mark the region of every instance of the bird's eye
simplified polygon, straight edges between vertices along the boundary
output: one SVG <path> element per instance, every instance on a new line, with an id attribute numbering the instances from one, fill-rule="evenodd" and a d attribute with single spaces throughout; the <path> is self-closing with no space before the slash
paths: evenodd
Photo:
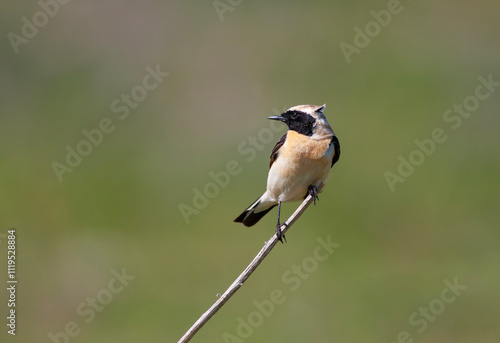
<path id="1" fill-rule="evenodd" d="M 292 121 L 293 120 L 297 119 L 298 115 L 296 112 L 292 112 L 291 117 Z"/>

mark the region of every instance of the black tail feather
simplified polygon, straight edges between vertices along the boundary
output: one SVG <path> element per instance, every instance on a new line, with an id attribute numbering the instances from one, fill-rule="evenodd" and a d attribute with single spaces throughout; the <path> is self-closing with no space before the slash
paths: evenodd
<path id="1" fill-rule="evenodd" d="M 276 206 L 277 205 L 274 205 L 269 208 L 264 210 L 257 213 L 254 212 L 254 210 L 255 206 L 252 206 L 239 215 L 234 221 L 235 222 L 243 223 L 245 226 L 249 227 L 255 225 L 259 220 Z"/>

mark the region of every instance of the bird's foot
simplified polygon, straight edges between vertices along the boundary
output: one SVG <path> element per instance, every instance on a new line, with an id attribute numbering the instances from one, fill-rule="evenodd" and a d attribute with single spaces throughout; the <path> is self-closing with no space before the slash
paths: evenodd
<path id="1" fill-rule="evenodd" d="M 278 223 L 276 226 L 276 235 L 278 239 L 282 244 L 284 243 L 282 239 L 283 238 L 287 243 L 285 235 L 282 232 L 281 227 L 284 226 L 285 226 L 286 229 L 286 223 Z"/>
<path id="2" fill-rule="evenodd" d="M 314 201 L 314 205 L 316 205 L 316 200 L 318 200 L 319 202 L 318 191 L 317 186 L 311 185 L 309 186 L 308 187 L 308 194 L 312 196 Z"/>

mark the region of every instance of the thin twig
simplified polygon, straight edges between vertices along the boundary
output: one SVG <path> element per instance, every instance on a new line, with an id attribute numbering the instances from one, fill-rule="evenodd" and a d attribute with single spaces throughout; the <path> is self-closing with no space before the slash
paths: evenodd
<path id="1" fill-rule="evenodd" d="M 206 322 L 219 310 L 244 283 L 256 269 L 274 247 L 278 241 L 277 236 L 273 235 L 270 240 L 266 242 L 264 246 L 253 260 L 225 292 L 193 325 L 178 342 L 179 343 L 189 342 L 191 339 Z M 297 209 L 281 227 L 282 234 L 284 235 L 305 211 L 315 199 L 309 194 Z M 324 184 L 320 180 L 317 185 L 317 193 L 319 194 L 329 178 L 327 178 Z"/>

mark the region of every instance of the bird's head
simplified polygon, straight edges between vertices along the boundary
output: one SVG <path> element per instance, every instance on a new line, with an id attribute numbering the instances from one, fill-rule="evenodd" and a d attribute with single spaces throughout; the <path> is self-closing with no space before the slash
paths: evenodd
<path id="1" fill-rule="evenodd" d="M 280 115 L 270 117 L 267 119 L 283 121 L 287 125 L 289 129 L 313 138 L 320 138 L 330 137 L 334 135 L 333 131 L 327 121 L 323 111 L 327 105 L 299 105 L 292 107 Z"/>

